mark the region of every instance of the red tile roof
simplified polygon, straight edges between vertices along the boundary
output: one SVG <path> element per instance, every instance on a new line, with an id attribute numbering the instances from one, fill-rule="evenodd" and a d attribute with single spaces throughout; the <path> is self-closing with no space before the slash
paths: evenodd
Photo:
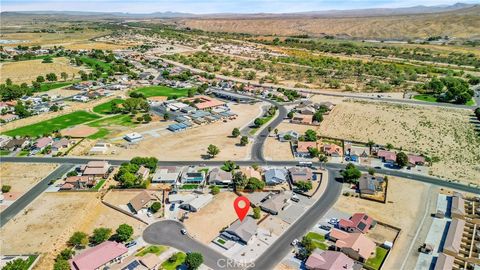
<path id="1" fill-rule="evenodd" d="M 367 231 L 371 228 L 370 227 L 374 221 L 373 219 L 364 213 L 355 213 L 351 218 L 347 220 L 342 218 L 339 222 L 339 224 L 340 228 L 345 229 L 351 228 L 356 229 L 361 232 L 364 233 L 369 232 Z"/>
<path id="2" fill-rule="evenodd" d="M 309 152 L 308 148 L 315 148 L 317 147 L 317 143 L 316 142 L 300 141 L 299 141 L 297 145 L 297 152 Z"/>
<path id="3" fill-rule="evenodd" d="M 107 241 L 87 250 L 79 255 L 75 256 L 70 262 L 72 269 L 83 270 L 91 270 L 96 269 L 106 264 L 112 260 L 128 252 L 128 248 L 127 248 L 121 243 L 114 242 L 110 241 Z"/>
<path id="4" fill-rule="evenodd" d="M 372 253 L 374 253 L 376 248 L 376 244 L 370 239 L 361 233 L 346 233 L 342 232 L 345 234 L 339 234 L 339 237 L 335 245 L 339 248 L 343 249 L 347 248 L 356 251 L 362 258 L 367 259 L 372 256 Z M 331 236 L 334 232 L 340 230 L 334 229 L 330 232 Z"/>
<path id="5" fill-rule="evenodd" d="M 396 161 L 396 153 L 391 151 L 381 150 L 379 150 L 377 154 L 378 157 L 383 158 L 387 161 Z"/>
<path id="6" fill-rule="evenodd" d="M 307 260 L 305 264 L 307 269 L 324 270 L 338 270 L 340 269 L 345 270 L 349 270 L 353 269 L 354 261 L 344 254 L 344 253 L 336 251 L 324 251 L 326 252 L 319 253 L 315 252 L 310 255 Z"/>

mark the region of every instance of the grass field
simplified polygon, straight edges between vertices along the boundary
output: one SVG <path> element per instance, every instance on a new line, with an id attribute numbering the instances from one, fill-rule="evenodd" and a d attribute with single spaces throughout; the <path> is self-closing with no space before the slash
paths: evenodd
<path id="1" fill-rule="evenodd" d="M 91 189 L 97 191 L 102 187 L 106 180 L 107 179 L 102 179 Z"/>
<path id="2" fill-rule="evenodd" d="M 141 93 L 146 97 L 162 96 L 173 97 L 171 98 L 179 97 L 183 97 L 187 96 L 189 90 L 185 88 L 177 89 L 164 86 L 149 86 L 147 87 L 142 87 L 135 90 L 134 92 Z"/>
<path id="3" fill-rule="evenodd" d="M 10 136 L 23 136 L 36 137 L 51 133 L 62 129 L 80 124 L 93 120 L 100 118 L 100 116 L 84 111 L 77 111 L 72 113 L 64 115 L 48 120 L 40 122 L 35 124 L 29 125 L 5 132 L 3 133 Z"/>
<path id="4" fill-rule="evenodd" d="M 326 250 L 328 249 L 328 245 L 323 242 L 325 242 L 325 238 L 324 236 L 314 232 L 310 232 L 305 236 L 309 239 L 312 240 L 313 245 L 317 248 L 321 249 L 322 250 Z"/>
<path id="5" fill-rule="evenodd" d="M 120 104 L 124 103 L 125 100 L 121 99 L 114 99 L 108 102 L 104 103 L 103 103 L 94 107 L 93 110 L 95 113 L 104 114 L 109 114 L 113 111 L 111 110 L 112 106 L 112 103 Z"/>
<path id="6" fill-rule="evenodd" d="M 170 259 L 169 259 L 163 263 L 162 262 L 161 268 L 167 270 L 176 270 L 177 268 L 178 267 L 183 264 L 184 260 L 185 262 L 186 255 L 185 253 L 179 252 L 180 253 L 176 253 L 177 257 L 175 262 L 171 262 Z"/>
<path id="7" fill-rule="evenodd" d="M 387 254 L 387 250 L 383 248 L 379 247 L 377 247 L 375 257 L 370 258 L 366 261 L 365 266 L 368 268 L 366 269 L 371 269 L 375 270 L 379 269 Z"/>
<path id="8" fill-rule="evenodd" d="M 6 150 L 0 150 L 0 156 L 6 156 L 11 153 L 9 152 L 11 151 Z"/>
<path id="9" fill-rule="evenodd" d="M 435 96 L 428 94 L 419 94 L 421 95 L 417 95 L 413 96 L 414 99 L 427 102 L 439 102 L 437 98 Z M 472 99 L 465 104 L 466 105 L 471 106 L 475 105 L 475 101 Z"/>
<path id="10" fill-rule="evenodd" d="M 92 122 L 88 124 L 89 126 L 94 127 L 107 127 L 113 125 L 127 126 L 127 127 L 136 125 L 131 121 L 130 115 L 122 114 L 121 115 L 117 115 L 110 117 L 103 118 Z"/>
<path id="11" fill-rule="evenodd" d="M 93 66 L 98 65 L 101 67 L 106 71 L 110 70 L 111 68 L 111 64 L 98 60 L 93 58 L 87 57 L 80 57 L 81 61 L 87 65 L 91 67 L 95 67 Z"/>
<path id="12" fill-rule="evenodd" d="M 161 254 L 168 249 L 167 247 L 163 246 L 152 245 L 145 248 L 135 255 L 141 257 L 146 255 L 150 253 L 157 255 L 157 256 Z"/>
<path id="13" fill-rule="evenodd" d="M 79 82 L 77 81 L 67 81 L 65 82 L 59 82 L 45 83 L 41 84 L 39 93 L 40 92 L 50 91 L 48 90 L 50 90 L 59 88 L 71 85 L 74 83 Z"/>

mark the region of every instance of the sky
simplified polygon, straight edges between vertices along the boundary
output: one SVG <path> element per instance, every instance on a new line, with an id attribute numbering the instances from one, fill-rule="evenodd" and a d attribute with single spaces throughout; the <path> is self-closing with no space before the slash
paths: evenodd
<path id="1" fill-rule="evenodd" d="M 480 0 L 349 0 L 345 1 L 333 0 L 136 0 L 55 0 L 0 0 L 0 11 L 40 11 L 44 10 L 65 11 L 87 11 L 110 12 L 147 13 L 168 11 L 200 14 L 217 13 L 282 13 L 339 9 L 387 8 L 406 7 L 421 5 L 431 6 L 434 5 L 449 5 L 457 2 L 468 3 L 480 3 Z"/>

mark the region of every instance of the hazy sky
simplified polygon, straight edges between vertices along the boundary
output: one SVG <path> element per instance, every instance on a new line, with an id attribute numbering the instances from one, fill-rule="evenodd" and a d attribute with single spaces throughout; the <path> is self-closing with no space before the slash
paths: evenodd
<path id="1" fill-rule="evenodd" d="M 419 5 L 438 5 L 453 4 L 460 1 L 458 0 L 359 0 L 351 0 L 347 1 L 337 0 L 140 0 L 136 1 L 132 0 L 96 0 L 92 1 L 88 0 L 0 0 L 1 11 L 36 11 L 40 10 L 73 11 L 92 11 L 115 12 L 144 13 L 172 11 L 201 14 L 210 13 L 254 13 L 263 12 L 280 13 L 337 9 L 381 8 L 386 7 L 405 7 Z M 461 0 L 464 3 L 480 3 L 480 0 Z"/>

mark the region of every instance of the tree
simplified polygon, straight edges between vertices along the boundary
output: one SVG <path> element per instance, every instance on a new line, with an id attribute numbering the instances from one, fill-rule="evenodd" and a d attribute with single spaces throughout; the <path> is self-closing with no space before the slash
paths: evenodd
<path id="1" fill-rule="evenodd" d="M 237 137 L 241 134 L 239 129 L 238 128 L 234 128 L 232 131 L 232 136 L 236 138 Z"/>
<path id="2" fill-rule="evenodd" d="M 243 146 L 247 145 L 249 141 L 247 136 L 242 136 L 240 140 L 240 145 Z"/>
<path id="3" fill-rule="evenodd" d="M 215 195 L 219 193 L 220 193 L 220 188 L 217 186 L 213 186 L 211 189 L 211 193 L 214 195 Z"/>
<path id="4" fill-rule="evenodd" d="M 313 121 L 318 122 L 319 122 L 319 123 L 323 121 L 323 113 L 324 112 L 318 111 L 313 115 Z"/>
<path id="5" fill-rule="evenodd" d="M 24 106 L 22 102 L 18 101 L 14 108 L 14 112 L 21 118 L 25 118 L 30 116 L 31 114 L 29 110 Z"/>
<path id="6" fill-rule="evenodd" d="M 175 253 L 167 260 L 171 263 L 175 263 L 177 260 L 179 255 L 178 254 L 180 253 Z"/>
<path id="7" fill-rule="evenodd" d="M 260 219 L 261 215 L 261 211 L 260 207 L 254 207 L 253 210 L 253 218 L 256 219 Z"/>
<path id="8" fill-rule="evenodd" d="M 312 185 L 311 181 L 297 181 L 295 184 L 295 186 L 299 189 L 304 192 L 306 192 L 312 189 Z"/>
<path id="9" fill-rule="evenodd" d="M 83 232 L 77 231 L 70 237 L 67 243 L 71 246 L 86 246 L 88 243 L 88 238 L 87 234 Z"/>
<path id="10" fill-rule="evenodd" d="M 93 234 L 90 239 L 90 242 L 95 245 L 97 245 L 105 241 L 111 236 L 112 232 L 112 230 L 108 228 L 106 228 L 100 227 L 102 228 L 98 228 L 94 229 Z"/>
<path id="11" fill-rule="evenodd" d="M 247 183 L 245 187 L 245 189 L 253 191 L 258 190 L 262 190 L 265 186 L 265 182 L 262 181 L 254 177 L 250 177 L 252 178 L 249 178 Z"/>
<path id="12" fill-rule="evenodd" d="M 1 269 L 6 270 L 28 270 L 29 266 L 29 264 L 27 260 L 19 259 L 15 259 L 15 260 L 7 262 L 5 266 Z"/>
<path id="13" fill-rule="evenodd" d="M 61 260 L 56 260 L 54 264 L 53 270 L 70 270 L 70 265 L 68 261 L 67 260 L 59 259 Z"/>
<path id="14" fill-rule="evenodd" d="M 57 112 L 59 110 L 59 106 L 55 104 L 53 104 L 49 109 L 50 111 Z"/>
<path id="15" fill-rule="evenodd" d="M 7 193 L 11 190 L 11 186 L 9 185 L 2 185 L 1 189 L 2 193 Z"/>
<path id="16" fill-rule="evenodd" d="M 168 113 L 165 113 L 163 116 L 164 120 L 167 121 L 169 120 L 170 116 Z"/>
<path id="17" fill-rule="evenodd" d="M 161 208 L 161 203 L 159 202 L 154 202 L 150 207 L 150 211 L 154 213 L 158 212 Z"/>
<path id="18" fill-rule="evenodd" d="M 130 239 L 130 238 L 133 234 L 133 227 L 127 224 L 121 224 L 116 230 L 116 239 L 121 242 L 124 242 Z"/>
<path id="19" fill-rule="evenodd" d="M 319 154 L 318 157 L 319 162 L 323 164 L 327 162 L 328 162 L 328 158 L 327 156 L 323 154 Z"/>
<path id="20" fill-rule="evenodd" d="M 369 148 L 370 154 L 372 152 L 372 148 L 375 144 L 373 140 L 368 140 L 367 144 L 366 144 Z"/>
<path id="21" fill-rule="evenodd" d="M 221 168 L 223 170 L 227 172 L 232 172 L 235 168 L 236 170 L 237 165 L 233 161 L 229 160 L 227 162 L 226 160 Z"/>
<path id="22" fill-rule="evenodd" d="M 68 74 L 66 72 L 62 72 L 61 75 L 60 75 L 63 80 L 66 81 L 68 77 Z"/>
<path id="23" fill-rule="evenodd" d="M 58 256 L 57 256 L 56 260 L 68 260 L 72 258 L 75 253 L 75 251 L 69 248 L 65 248 L 67 249 L 62 250 Z"/>
<path id="24" fill-rule="evenodd" d="M 149 123 L 151 120 L 152 122 L 152 116 L 151 118 L 150 114 L 144 114 L 143 117 L 143 121 L 146 121 L 144 122 Z"/>
<path id="25" fill-rule="evenodd" d="M 248 180 L 244 174 L 241 171 L 237 171 L 233 176 L 233 181 L 235 189 L 235 190 L 242 189 L 245 187 L 248 182 Z"/>
<path id="26" fill-rule="evenodd" d="M 372 175 L 372 177 L 375 173 L 376 172 L 374 168 L 369 168 L 368 171 L 369 175 Z"/>
<path id="27" fill-rule="evenodd" d="M 341 174 L 346 182 L 352 182 L 356 183 L 356 179 L 357 180 L 361 177 L 361 173 L 359 169 L 356 168 L 354 164 L 350 163 L 348 164 L 347 164 L 346 168 Z"/>
<path id="28" fill-rule="evenodd" d="M 127 188 L 134 186 L 136 182 L 137 178 L 137 177 L 134 173 L 130 172 L 124 172 L 119 178 L 120 183 L 121 181 L 122 187 Z"/>
<path id="29" fill-rule="evenodd" d="M 305 141 L 316 141 L 317 139 L 317 134 L 314 130 L 308 129 L 305 133 Z"/>
<path id="30" fill-rule="evenodd" d="M 54 73 L 50 73 L 46 75 L 46 79 L 49 81 L 57 81 L 57 75 Z"/>
<path id="31" fill-rule="evenodd" d="M 207 154 L 213 158 L 220 153 L 220 149 L 216 146 L 212 144 L 210 144 L 207 149 Z"/>
<path id="32" fill-rule="evenodd" d="M 278 129 L 276 127 L 274 130 L 275 135 L 278 135 Z"/>
<path id="33" fill-rule="evenodd" d="M 474 113 L 479 121 L 480 119 L 480 107 L 477 107 L 474 112 Z"/>
<path id="34" fill-rule="evenodd" d="M 396 155 L 396 161 L 397 165 L 403 168 L 404 167 L 408 165 L 408 156 L 403 152 L 401 152 Z"/>
<path id="35" fill-rule="evenodd" d="M 38 76 L 37 75 L 36 82 L 40 83 L 45 82 L 45 80 L 44 76 Z"/>
<path id="36" fill-rule="evenodd" d="M 386 146 L 387 149 L 390 150 L 394 148 L 394 147 L 391 143 L 387 143 Z"/>
<path id="37" fill-rule="evenodd" d="M 185 264 L 186 264 L 188 269 L 197 269 L 203 262 L 203 258 L 202 254 L 195 252 L 190 252 L 192 253 L 188 253 L 185 259 Z"/>
<path id="38" fill-rule="evenodd" d="M 310 154 L 311 157 L 313 158 L 318 157 L 319 153 L 320 153 L 318 148 L 316 147 L 309 147 L 308 150 Z"/>
<path id="39" fill-rule="evenodd" d="M 264 124 L 264 120 L 261 118 L 256 118 L 254 121 L 254 125 L 257 127 L 259 127 Z"/>
<path id="40" fill-rule="evenodd" d="M 294 115 L 294 111 L 291 111 L 287 113 L 287 117 L 290 119 L 292 119 Z"/>

